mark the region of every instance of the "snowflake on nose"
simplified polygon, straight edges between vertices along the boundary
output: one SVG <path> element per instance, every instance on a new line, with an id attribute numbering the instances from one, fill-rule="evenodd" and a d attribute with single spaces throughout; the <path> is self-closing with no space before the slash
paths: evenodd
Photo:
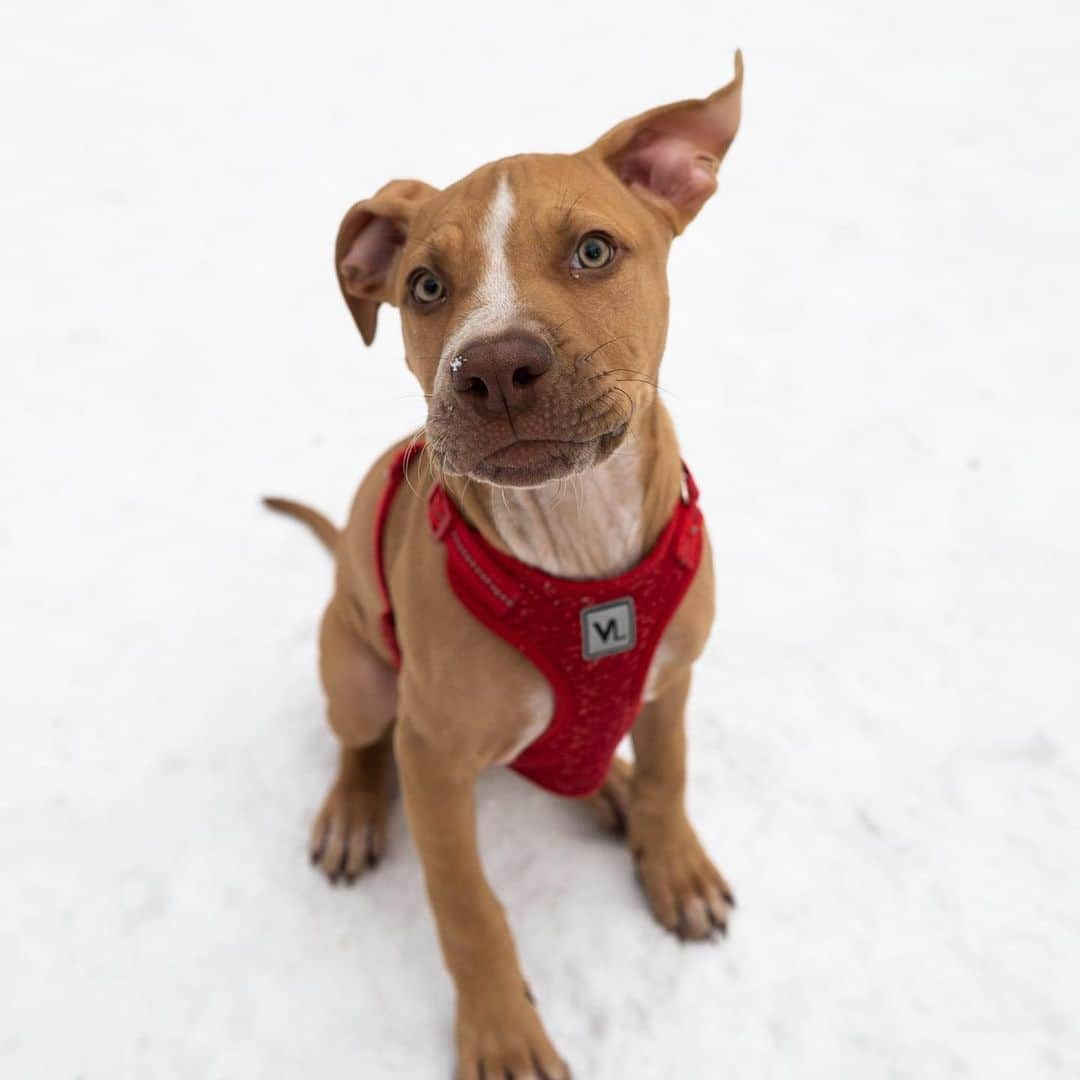
<path id="1" fill-rule="evenodd" d="M 451 361 L 449 366 L 452 373 L 456 374 L 461 368 L 466 361 L 467 358 L 461 355 L 456 355 Z"/>

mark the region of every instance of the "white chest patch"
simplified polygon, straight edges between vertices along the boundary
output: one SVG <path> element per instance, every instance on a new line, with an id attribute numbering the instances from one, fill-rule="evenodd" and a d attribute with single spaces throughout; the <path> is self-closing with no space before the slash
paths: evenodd
<path id="1" fill-rule="evenodd" d="M 667 638 L 665 630 L 665 635 L 659 642 L 648 671 L 642 697 L 643 702 L 650 703 L 657 699 L 659 683 L 666 669 L 674 659 L 673 650 Z"/>
<path id="2" fill-rule="evenodd" d="M 515 743 L 509 751 L 499 760 L 498 764 L 506 764 L 512 761 L 547 729 L 553 716 L 554 706 L 554 694 L 549 684 L 545 681 L 530 694 L 523 708 L 523 726 Z"/>
<path id="3" fill-rule="evenodd" d="M 643 557 L 641 509 L 643 495 L 639 455 L 633 447 L 622 448 L 604 463 L 580 475 L 533 488 L 502 488 L 491 491 L 493 520 L 502 539 L 515 557 L 550 574 L 570 578 L 597 578 L 614 576 L 628 570 Z"/>

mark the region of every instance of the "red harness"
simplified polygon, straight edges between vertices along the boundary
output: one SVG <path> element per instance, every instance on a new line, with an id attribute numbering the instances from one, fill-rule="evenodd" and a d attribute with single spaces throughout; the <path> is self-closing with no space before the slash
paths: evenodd
<path id="1" fill-rule="evenodd" d="M 658 540 L 644 560 L 620 576 L 597 580 L 571 580 L 549 575 L 496 549 L 465 521 L 441 485 L 434 485 L 428 499 L 428 519 L 433 535 L 446 546 L 448 578 L 460 602 L 488 629 L 523 653 L 546 676 L 554 692 L 554 714 L 546 730 L 520 753 L 510 766 L 538 785 L 560 795 L 578 797 L 591 794 L 601 786 L 620 740 L 630 729 L 640 709 L 644 685 L 656 647 L 694 577 L 702 556 L 703 530 L 695 483 L 685 468 L 686 492 Z M 378 508 L 374 537 L 377 568 L 384 607 L 380 629 L 397 668 L 402 662 L 385 572 L 383 536 L 392 501 L 404 480 L 409 457 L 420 451 L 414 446 L 403 450 L 393 459 Z"/>

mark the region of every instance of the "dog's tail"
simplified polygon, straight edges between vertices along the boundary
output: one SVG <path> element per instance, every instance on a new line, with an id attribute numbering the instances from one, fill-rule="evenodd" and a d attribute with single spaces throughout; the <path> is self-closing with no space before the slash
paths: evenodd
<path id="1" fill-rule="evenodd" d="M 319 512 L 302 504 L 287 499 L 275 497 L 264 497 L 262 501 L 266 507 L 276 512 L 296 518 L 308 526 L 329 551 L 334 552 L 340 533 L 330 520 Z"/>

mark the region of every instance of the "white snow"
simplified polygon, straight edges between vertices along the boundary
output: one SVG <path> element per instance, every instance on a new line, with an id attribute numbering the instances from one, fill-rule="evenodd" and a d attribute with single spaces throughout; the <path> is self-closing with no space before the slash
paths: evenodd
<path id="1" fill-rule="evenodd" d="M 719 193 L 673 252 L 671 341 L 662 379 L 712 527 L 719 577 L 718 620 L 692 696 L 690 800 L 694 821 L 740 897 L 731 939 L 719 947 L 678 946 L 650 923 L 623 850 L 594 832 L 586 815 L 500 771 L 479 793 L 483 850 L 552 1035 L 582 1078 L 1044 1077 L 1080 1075 L 1080 596 L 1077 341 L 1080 11 L 1074 2 L 865 4 L 516 5 L 147 3 L 75 4 L 11 0 L 0 10 L 0 471 L 0 718 L 0 1074 L 6 1078 L 447 1077 L 451 1068 L 451 1005 L 416 862 L 398 806 L 387 863 L 354 889 L 331 889 L 305 862 L 304 841 L 335 762 L 315 673 L 315 631 L 332 570 L 309 533 L 260 509 L 261 493 L 292 494 L 341 517 L 372 457 L 422 418 L 424 402 L 404 364 L 395 314 L 384 309 L 375 347 L 365 352 L 337 291 L 329 259 L 340 214 L 394 176 L 447 183 L 488 159 L 525 150 L 574 150 L 633 112 L 723 85 L 737 45 L 747 56 L 745 126 L 723 167 Z"/>

